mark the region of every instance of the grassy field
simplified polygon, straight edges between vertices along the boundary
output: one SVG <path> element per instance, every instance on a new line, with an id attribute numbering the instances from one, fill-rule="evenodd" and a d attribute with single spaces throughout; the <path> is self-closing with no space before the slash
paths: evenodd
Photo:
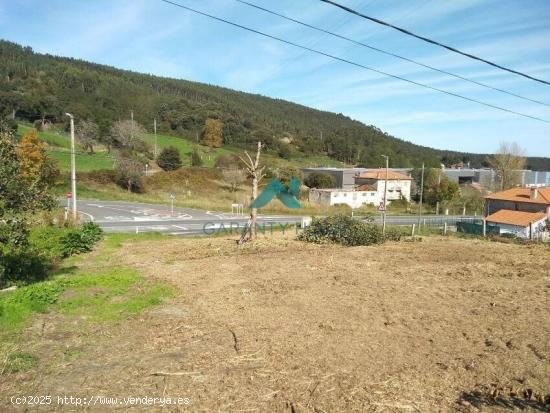
<path id="1" fill-rule="evenodd" d="M 112 397 L 134 395 L 189 397 L 188 411 L 357 412 L 538 412 L 549 411 L 550 379 L 547 360 L 550 354 L 550 328 L 546 303 L 548 299 L 547 246 L 527 246 L 435 236 L 423 238 L 420 242 L 389 242 L 380 246 L 347 248 L 338 246 L 305 244 L 294 240 L 294 233 L 279 234 L 237 247 L 234 236 L 200 239 L 184 239 L 154 235 L 110 238 L 95 251 L 74 262 L 51 281 L 57 300 L 38 312 L 28 310 L 25 322 L 18 324 L 19 340 L 3 346 L 0 369 L 0 410 L 24 411 L 10 404 L 8 396 L 32 394 L 68 394 L 81 397 L 97 394 Z M 22 291 L 13 296 L 24 303 L 28 294 Z M 176 411 L 153 405 L 147 411 Z M 73 411 L 71 406 L 55 406 L 55 411 Z"/>

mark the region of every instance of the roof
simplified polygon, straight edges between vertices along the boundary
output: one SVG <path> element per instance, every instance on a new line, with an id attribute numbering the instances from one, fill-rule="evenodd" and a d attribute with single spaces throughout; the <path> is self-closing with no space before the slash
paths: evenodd
<path id="1" fill-rule="evenodd" d="M 486 221 L 491 222 L 504 224 L 508 224 L 517 226 L 526 227 L 531 223 L 537 222 L 548 217 L 544 212 L 535 212 L 537 213 L 530 212 L 507 210 L 503 209 L 486 217 Z"/>
<path id="2" fill-rule="evenodd" d="M 356 177 L 366 179 L 385 180 L 386 178 L 386 170 L 384 169 L 373 171 L 369 171 L 361 173 Z M 398 172 L 392 171 L 388 171 L 387 176 L 387 180 L 412 180 L 412 178 L 404 174 Z"/>
<path id="3" fill-rule="evenodd" d="M 376 188 L 372 185 L 366 184 L 362 184 L 364 185 L 358 185 L 360 186 L 356 187 L 356 191 L 376 191 Z"/>
<path id="4" fill-rule="evenodd" d="M 376 192 L 375 188 L 369 185 L 362 185 L 358 187 L 346 189 L 347 188 L 311 188 L 310 191 L 329 192 L 333 193 L 336 192 L 340 192 L 351 193 L 359 191 L 363 191 Z"/>
<path id="5" fill-rule="evenodd" d="M 504 200 L 508 201 L 528 203 L 545 204 L 550 205 L 550 187 L 540 187 L 536 188 L 538 191 L 538 195 L 536 199 L 531 199 L 531 190 L 535 188 L 525 187 L 516 187 L 518 188 L 513 188 L 503 191 L 497 192 L 490 194 L 485 197 L 486 199 L 495 200 Z"/>

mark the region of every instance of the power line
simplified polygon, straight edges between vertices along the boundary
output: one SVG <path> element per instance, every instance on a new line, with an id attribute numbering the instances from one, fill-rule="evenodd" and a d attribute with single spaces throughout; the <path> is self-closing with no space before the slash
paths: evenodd
<path id="1" fill-rule="evenodd" d="M 242 0 L 234 0 L 240 3 L 266 12 L 309 28 L 338 38 L 383 54 L 391 56 L 417 65 L 432 70 L 487 88 L 519 98 L 528 101 L 550 107 L 550 104 L 540 101 L 519 95 L 515 93 L 464 77 L 417 61 L 367 44 L 350 38 L 322 28 L 317 27 L 312 25 L 265 8 L 255 4 Z"/>
<path id="2" fill-rule="evenodd" d="M 451 92 L 408 79 L 366 66 L 362 64 L 355 62 L 318 50 L 314 49 L 259 31 L 225 19 L 211 15 L 207 13 L 179 4 L 169 0 L 160 0 L 160 1 L 215 20 L 222 22 L 277 41 L 302 49 L 342 62 L 370 71 L 415 85 L 429 89 L 488 107 L 546 123 L 550 123 L 550 121 L 530 115 L 518 112 L 508 109 Z"/>
<path id="3" fill-rule="evenodd" d="M 532 76 L 525 73 L 514 70 L 465 52 L 459 50 L 455 48 L 425 37 L 421 36 L 382 20 L 368 16 L 331 0 L 319 0 L 321 1 L 339 8 L 355 15 L 374 22 L 394 29 L 408 35 L 438 46 L 467 57 L 487 64 L 505 71 L 548 85 L 550 85 L 550 82 Z"/>

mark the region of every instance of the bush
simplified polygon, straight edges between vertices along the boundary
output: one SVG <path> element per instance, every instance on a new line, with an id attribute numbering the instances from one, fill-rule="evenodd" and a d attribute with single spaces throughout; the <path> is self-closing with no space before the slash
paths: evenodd
<path id="1" fill-rule="evenodd" d="M 46 278 L 50 267 L 50 263 L 47 258 L 39 254 L 39 252 L 31 248 L 15 249 L 5 248 L 0 253 L 0 289 L 12 285 L 21 285 L 42 280 Z"/>
<path id="2" fill-rule="evenodd" d="M 290 159 L 291 155 L 290 145 L 282 143 L 280 146 L 277 153 L 279 157 L 280 157 L 283 159 Z"/>
<path id="3" fill-rule="evenodd" d="M 347 246 L 370 245 L 381 243 L 384 241 L 381 230 L 374 224 L 354 219 L 348 216 L 340 215 L 336 215 L 323 218 L 314 218 L 311 223 L 298 237 L 299 240 L 316 243 L 334 242 Z"/>
<path id="4" fill-rule="evenodd" d="M 55 226 L 41 226 L 43 227 L 34 228 L 31 232 L 29 238 L 29 242 L 33 249 L 37 251 L 41 255 L 50 261 L 53 262 L 63 258 L 64 254 L 64 250 L 61 238 L 70 230 L 67 228 L 62 228 Z"/>
<path id="5" fill-rule="evenodd" d="M 302 174 L 301 170 L 297 167 L 293 166 L 285 166 L 277 169 L 275 175 L 283 184 L 288 185 L 291 179 L 295 178 L 301 181 L 302 179 Z"/>
<path id="6" fill-rule="evenodd" d="M 98 225 L 92 222 L 87 222 L 79 228 L 71 230 L 61 237 L 60 241 L 62 245 L 63 257 L 67 257 L 84 252 L 91 251 L 95 243 L 101 239 L 102 230 Z"/>
<path id="7" fill-rule="evenodd" d="M 336 188 L 336 180 L 334 176 L 327 173 L 315 172 L 310 174 L 306 177 L 304 181 L 305 185 L 311 188 Z"/>
<path id="8" fill-rule="evenodd" d="M 157 163 L 159 167 L 166 171 L 171 171 L 179 169 L 182 165 L 182 161 L 178 149 L 172 146 L 163 149 L 160 153 L 157 158 Z"/>

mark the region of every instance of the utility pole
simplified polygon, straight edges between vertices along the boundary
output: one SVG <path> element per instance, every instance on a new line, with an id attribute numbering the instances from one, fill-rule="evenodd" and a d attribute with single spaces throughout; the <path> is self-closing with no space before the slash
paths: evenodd
<path id="1" fill-rule="evenodd" d="M 157 133 L 157 125 L 156 118 L 154 118 L 154 156 L 156 160 L 158 154 Z"/>
<path id="2" fill-rule="evenodd" d="M 75 146 L 74 123 L 74 119 L 73 115 L 69 113 L 64 114 L 70 118 L 70 127 L 71 149 L 71 180 L 72 202 L 72 212 L 73 220 L 76 221 L 77 219 L 77 205 L 76 182 L 76 173 L 75 150 Z"/>
<path id="3" fill-rule="evenodd" d="M 425 165 L 423 162 L 422 164 L 421 180 L 420 197 L 419 201 L 418 220 L 418 230 L 420 230 L 422 213 L 423 195 L 424 177 Z"/>
<path id="4" fill-rule="evenodd" d="M 133 110 L 130 110 L 131 120 L 131 138 L 133 142 L 134 130 L 134 114 Z"/>
<path id="5" fill-rule="evenodd" d="M 387 192 L 388 176 L 389 170 L 388 172 L 389 166 L 389 156 L 385 155 L 381 156 L 385 158 L 386 163 L 386 167 L 385 182 L 384 191 L 383 208 L 384 206 L 383 213 L 383 229 L 382 227 L 383 234 L 385 237 L 386 223 L 386 219 L 387 199 Z"/>

